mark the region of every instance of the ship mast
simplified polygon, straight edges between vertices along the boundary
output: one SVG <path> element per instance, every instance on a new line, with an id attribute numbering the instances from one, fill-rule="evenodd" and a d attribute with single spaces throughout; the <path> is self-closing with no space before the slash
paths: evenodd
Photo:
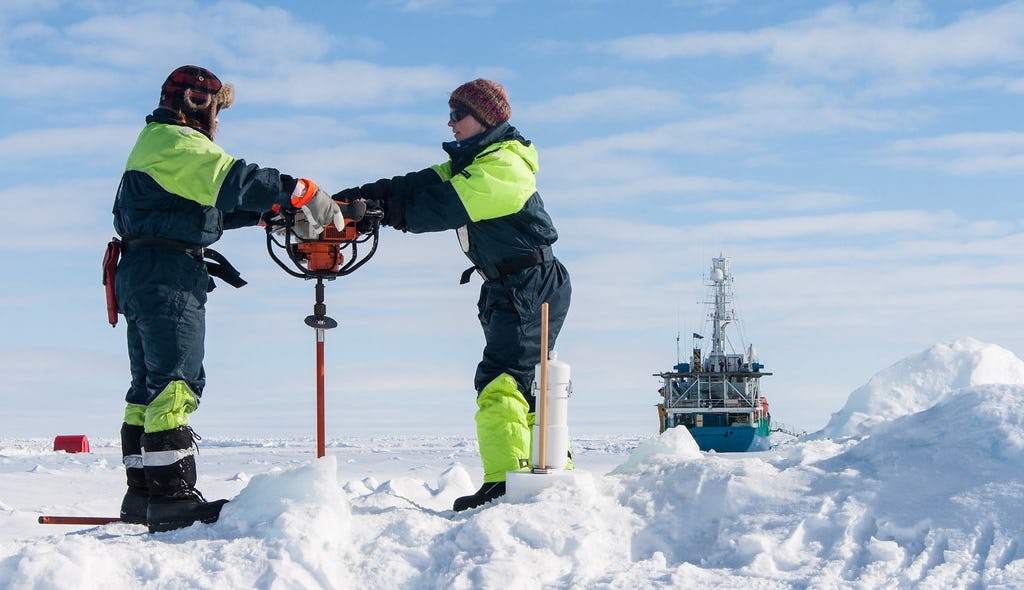
<path id="1" fill-rule="evenodd" d="M 713 303 L 714 307 L 710 317 L 713 325 L 713 336 L 712 349 L 709 359 L 712 363 L 716 363 L 725 358 L 726 352 L 726 326 L 735 319 L 735 312 L 732 306 L 732 291 L 733 277 L 729 268 L 729 258 L 720 256 L 712 259 L 713 264 L 710 278 L 714 299 Z"/>

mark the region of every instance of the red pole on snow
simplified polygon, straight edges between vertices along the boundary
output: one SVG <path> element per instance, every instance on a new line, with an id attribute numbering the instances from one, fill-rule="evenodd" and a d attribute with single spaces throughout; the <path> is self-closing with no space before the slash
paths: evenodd
<path id="1" fill-rule="evenodd" d="M 326 306 L 324 302 L 324 286 L 322 277 L 318 277 L 315 291 L 316 299 L 313 315 L 305 317 L 305 324 L 316 329 L 317 395 L 317 458 L 325 456 L 325 387 L 324 352 L 325 330 L 337 327 L 338 323 L 326 315 Z"/>
<path id="2" fill-rule="evenodd" d="M 325 388 L 324 329 L 318 327 L 316 348 L 317 356 L 317 458 L 325 456 Z"/>
<path id="3" fill-rule="evenodd" d="M 39 516 L 38 521 L 39 524 L 74 525 L 104 525 L 121 521 L 116 517 L 96 517 L 74 516 Z"/>

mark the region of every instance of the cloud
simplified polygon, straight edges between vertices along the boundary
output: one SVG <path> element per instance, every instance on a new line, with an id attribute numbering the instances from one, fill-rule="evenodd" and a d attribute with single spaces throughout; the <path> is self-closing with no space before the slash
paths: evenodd
<path id="1" fill-rule="evenodd" d="M 661 118 L 658 115 L 672 115 L 685 108 L 682 98 L 677 92 L 635 86 L 633 87 L 614 87 L 568 95 L 559 96 L 549 100 L 532 103 L 522 108 L 516 107 L 514 113 L 517 119 L 546 123 L 559 123 L 589 119 L 598 119 L 604 122 L 611 120 L 627 120 Z"/>
<path id="2" fill-rule="evenodd" d="M 454 0 L 374 0 L 375 4 L 393 7 L 402 12 L 421 13 L 432 13 L 444 15 L 450 15 L 484 17 L 491 16 L 500 10 L 502 5 L 509 3 L 509 0 L 493 0 L 481 3 L 467 3 Z"/>
<path id="3" fill-rule="evenodd" d="M 30 20 L 0 25 L 1 53 L 5 74 L 0 82 L 0 97 L 41 100 L 49 103 L 73 105 L 78 108 L 100 104 L 111 104 L 132 96 L 148 96 L 154 104 L 159 86 L 172 68 L 187 63 L 200 63 L 223 75 L 224 64 L 236 50 L 226 50 L 224 43 L 245 48 L 239 54 L 252 61 L 250 69 L 258 69 L 260 61 L 278 55 L 305 57 L 316 42 L 293 44 L 300 49 L 274 46 L 281 34 L 296 35 L 304 30 L 278 9 L 258 10 L 249 5 L 233 2 L 218 3 L 203 8 L 205 28 L 197 26 L 195 3 L 176 3 L 172 8 L 153 10 L 118 4 L 117 11 L 57 25 Z M 265 34 L 243 34 L 239 22 Z M 265 22 L 258 24 L 253 11 L 260 12 Z M 39 19 L 40 13 L 25 14 L 27 19 Z"/>
<path id="4" fill-rule="evenodd" d="M 805 19 L 744 32 L 728 32 L 636 35 L 618 38 L 598 45 L 598 49 L 626 59 L 647 61 L 716 56 L 727 58 L 759 55 L 772 64 L 802 75 L 840 80 L 863 75 L 923 74 L 971 67 L 992 67 L 1017 61 L 1024 47 L 1024 4 L 1013 2 L 990 10 L 964 13 L 959 19 L 944 26 L 925 27 L 928 15 L 922 14 L 915 3 L 880 3 L 855 7 L 845 4 L 828 7 Z"/>
<path id="5" fill-rule="evenodd" d="M 1024 151 L 1024 133 L 1016 132 L 998 132 L 994 133 L 960 133 L 928 138 L 894 141 L 890 145 L 892 151 L 898 153 L 927 152 L 992 151 L 1006 153 L 1015 153 Z"/>
<path id="6" fill-rule="evenodd" d="M 176 64 L 202 62 L 216 71 L 222 68 L 257 70 L 269 64 L 312 60 L 323 56 L 331 42 L 331 37 L 321 24 L 300 21 L 284 10 L 274 7 L 264 8 L 242 2 L 226 1 L 209 4 L 187 1 L 159 7 L 119 5 L 117 10 L 82 19 L 57 28 L 30 22 L 20 23 L 14 27 L 15 37 L 7 42 L 21 44 L 39 51 L 26 52 L 26 61 L 36 61 L 40 55 L 63 58 L 81 64 L 97 64 L 122 69 L 142 68 L 155 63 Z"/>
<path id="7" fill-rule="evenodd" d="M 130 85 L 130 76 L 107 67 L 89 67 L 66 64 L 58 65 L 40 65 L 12 63 L 4 65 L 4 76 L 0 77 L 0 97 L 14 101 L 38 100 L 44 103 L 66 102 L 70 104 L 95 103 L 108 101 L 110 93 Z M 162 79 L 155 83 L 153 93 L 155 97 Z"/>
<path id="8" fill-rule="evenodd" d="M 733 104 L 727 109 L 706 110 L 704 116 L 688 119 L 674 119 L 622 132 L 607 131 L 602 135 L 586 135 L 569 139 L 542 127 L 542 135 L 536 136 L 541 157 L 540 177 L 557 185 L 598 186 L 598 191 L 607 193 L 609 187 L 627 179 L 662 179 L 678 177 L 680 168 L 700 167 L 701 163 L 696 157 L 721 157 L 726 154 L 735 161 L 737 170 L 746 162 L 777 164 L 792 157 L 788 150 L 780 149 L 780 145 L 802 135 L 833 136 L 840 133 L 874 133 L 916 120 L 914 114 L 903 115 L 894 110 L 847 107 L 840 101 L 829 103 L 826 95 L 798 100 L 774 100 L 770 94 L 764 94 L 760 102 L 755 101 L 753 90 L 747 98 L 732 97 Z"/>
<path id="9" fill-rule="evenodd" d="M 423 94 L 436 94 L 443 99 L 460 78 L 454 72 L 437 66 L 389 67 L 356 60 L 340 59 L 323 62 L 323 58 L 333 45 L 354 45 L 366 48 L 366 38 L 337 39 L 319 23 L 303 21 L 281 8 L 256 6 L 242 2 L 220 2 L 199 7 L 193 2 L 158 8 L 125 6 L 114 13 L 97 15 L 59 27 L 37 22 L 21 22 L 4 27 L 5 76 L 0 81 L 0 96 L 24 99 L 38 97 L 75 104 L 110 102 L 112 93 L 153 95 L 172 68 L 189 62 L 208 67 L 223 79 L 235 82 L 247 99 L 263 104 L 338 107 L 408 104 Z M 140 71 L 149 83 L 140 86 Z M 203 13 L 201 25 L 197 24 L 196 12 Z"/>
<path id="10" fill-rule="evenodd" d="M 892 165 L 907 166 L 941 170 L 949 173 L 966 175 L 993 174 L 1024 175 L 1024 133 L 1007 131 L 1003 132 L 988 132 L 956 133 L 933 137 L 893 141 L 888 144 L 886 162 Z"/>
<path id="11" fill-rule="evenodd" d="M 414 104 L 427 96 L 435 95 L 437 104 L 446 105 L 448 94 L 460 81 L 460 76 L 453 70 L 437 66 L 391 67 L 355 60 L 339 60 L 328 63 L 312 63 L 290 64 L 277 70 L 273 68 L 237 78 L 236 85 L 245 89 L 248 99 L 261 104 L 283 104 L 303 107 L 360 108 Z"/>
<path id="12" fill-rule="evenodd" d="M 265 166 L 272 166 L 286 172 L 291 171 L 298 175 L 313 177 L 328 190 L 333 192 L 343 188 L 426 168 L 443 160 L 445 154 L 436 147 L 399 143 L 356 141 L 341 141 L 328 137 L 332 141 L 330 146 L 298 147 L 292 151 L 284 150 L 267 151 L 266 162 L 258 162 Z"/>
<path id="13" fill-rule="evenodd" d="M 108 162 L 112 159 L 120 164 L 141 129 L 141 125 L 132 126 L 122 125 L 100 125 L 68 128 L 54 128 L 14 132 L 0 138 L 0 168 L 15 166 L 22 166 L 30 162 L 39 163 L 54 159 L 69 158 Z"/>
<path id="14" fill-rule="evenodd" d="M 38 260 L 41 253 L 65 253 L 69 259 L 83 251 L 95 251 L 97 266 L 105 244 L 113 232 L 111 210 L 120 175 L 115 173 L 110 179 L 94 179 L 56 180 L 52 178 L 38 178 L 34 183 L 23 184 L 26 178 L 19 178 L 20 183 L 0 190 L 0 202 L 16 208 L 23 226 L 19 231 L 20 238 L 0 241 L 0 251 L 28 253 L 30 259 Z M 30 271 L 45 274 L 43 267 L 35 267 Z M 48 284 L 44 289 L 53 288 Z"/>
<path id="15" fill-rule="evenodd" d="M 12 21 L 24 14 L 35 14 L 51 12 L 61 4 L 61 0 L 5 0 L 3 6 L 4 10 L 0 12 L 0 23 Z"/>
<path id="16" fill-rule="evenodd" d="M 747 86 L 736 91 L 719 95 L 713 105 L 695 109 L 700 116 L 687 119 L 683 114 L 644 128 L 620 133 L 612 133 L 575 143 L 574 149 L 618 152 L 665 152 L 710 154 L 736 150 L 755 151 L 761 148 L 749 140 L 756 138 L 777 141 L 779 137 L 803 134 L 822 134 L 843 131 L 877 131 L 889 128 L 912 117 L 895 110 L 862 107 L 851 103 L 836 92 L 778 84 Z"/>
<path id="17" fill-rule="evenodd" d="M 728 215 L 747 214 L 754 211 L 771 213 L 844 208 L 859 204 L 863 199 L 847 194 L 823 191 L 804 192 L 776 187 L 767 190 L 763 183 L 759 183 L 765 194 L 746 189 L 749 197 L 723 198 L 715 198 L 678 205 L 674 209 L 678 211 L 694 211 Z M 758 183 L 734 183 L 737 190 L 742 190 L 744 184 L 756 187 Z"/>
<path id="18" fill-rule="evenodd" d="M 881 235 L 908 235 L 932 233 L 946 233 L 955 229 L 962 230 L 965 224 L 959 216 L 949 211 L 896 210 L 892 211 L 870 211 L 784 217 L 750 217 L 746 219 L 730 219 L 708 224 L 692 230 L 694 234 L 707 240 L 724 239 L 735 241 L 794 239 L 812 237 L 872 238 Z"/>
<path id="19" fill-rule="evenodd" d="M 876 258 L 890 256 L 889 248 L 894 244 L 923 243 L 935 236 L 957 236 L 947 253 L 965 248 L 959 241 L 1002 240 L 1012 229 L 1011 224 L 990 220 L 972 221 L 950 211 L 904 210 L 875 210 L 799 215 L 776 215 L 773 206 L 746 209 L 743 215 L 731 215 L 709 219 L 700 215 L 666 217 L 657 213 L 658 208 L 649 208 L 637 214 L 617 215 L 613 211 L 591 216 L 578 215 L 559 219 L 560 232 L 572 235 L 572 249 L 577 253 L 604 259 L 609 248 L 623 248 L 630 253 L 639 248 L 648 253 L 658 252 L 669 256 L 693 243 L 714 249 L 728 243 L 733 248 L 749 248 L 751 244 L 758 244 L 759 255 L 772 249 L 788 262 L 799 263 L 801 255 L 816 259 L 826 250 L 849 248 L 871 252 Z M 645 256 L 646 268 L 664 268 Z M 812 238 L 816 246 L 807 248 Z"/>
<path id="20" fill-rule="evenodd" d="M 845 209 L 861 205 L 868 200 L 864 197 L 828 191 L 809 191 L 762 181 L 737 178 L 690 176 L 636 176 L 624 173 L 620 179 L 609 178 L 604 182 L 584 182 L 557 177 L 548 179 L 540 189 L 550 205 L 561 211 L 575 213 L 592 212 L 595 208 L 625 217 L 648 213 L 653 209 L 685 219 L 696 215 L 703 220 L 724 217 L 743 219 L 751 215 L 775 216 L 781 213 Z"/>

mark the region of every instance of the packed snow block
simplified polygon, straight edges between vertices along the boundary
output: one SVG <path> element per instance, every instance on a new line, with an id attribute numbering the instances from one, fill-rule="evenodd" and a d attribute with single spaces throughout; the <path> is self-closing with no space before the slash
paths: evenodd
<path id="1" fill-rule="evenodd" d="M 90 447 L 88 439 L 86 435 L 59 435 L 54 438 L 53 451 L 63 451 L 70 453 L 90 452 Z"/>
<path id="2" fill-rule="evenodd" d="M 593 486 L 592 478 L 589 472 L 578 470 L 551 470 L 545 473 L 526 471 L 506 472 L 506 494 L 504 498 L 505 502 L 519 503 L 535 501 L 543 491 L 552 488 L 574 492 Z"/>

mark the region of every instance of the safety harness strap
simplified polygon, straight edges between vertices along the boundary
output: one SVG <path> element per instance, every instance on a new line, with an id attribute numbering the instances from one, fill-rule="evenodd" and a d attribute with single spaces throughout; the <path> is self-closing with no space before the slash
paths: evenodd
<path id="1" fill-rule="evenodd" d="M 527 268 L 553 260 L 553 255 L 550 246 L 545 245 L 536 249 L 528 254 L 509 258 L 492 265 L 481 267 L 475 265 L 465 270 L 460 277 L 460 284 L 468 283 L 473 272 L 477 271 L 487 280 L 494 280 L 503 276 L 515 274 Z"/>
<path id="2" fill-rule="evenodd" d="M 122 242 L 122 248 L 125 253 L 137 248 L 158 248 L 184 252 L 200 259 L 208 259 L 205 263 L 209 274 L 214 277 L 220 278 L 233 287 L 240 288 L 248 283 L 241 277 L 240 272 L 232 266 L 226 258 L 214 249 L 172 239 L 155 237 L 156 238 L 141 238 L 129 239 Z"/>

